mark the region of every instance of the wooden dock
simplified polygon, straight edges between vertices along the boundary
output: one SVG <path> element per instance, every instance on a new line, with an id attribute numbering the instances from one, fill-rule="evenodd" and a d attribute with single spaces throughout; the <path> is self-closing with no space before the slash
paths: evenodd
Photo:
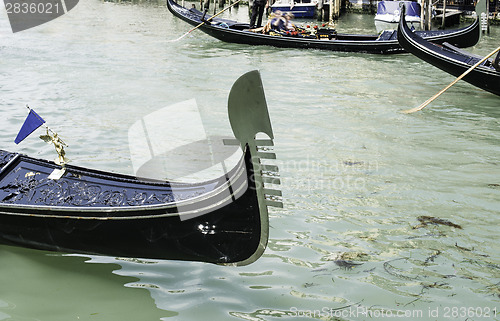
<path id="1" fill-rule="evenodd" d="M 458 10 L 446 10 L 443 15 L 443 10 L 441 9 L 436 9 L 437 12 L 441 11 L 441 13 L 437 14 L 433 19 L 439 22 L 440 22 L 443 27 L 448 27 L 460 23 L 460 17 L 462 16 L 463 12 L 464 11 Z"/>

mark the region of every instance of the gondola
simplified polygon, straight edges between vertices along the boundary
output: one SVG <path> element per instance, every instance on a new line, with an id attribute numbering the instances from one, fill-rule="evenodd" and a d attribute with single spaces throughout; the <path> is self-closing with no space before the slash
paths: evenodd
<path id="1" fill-rule="evenodd" d="M 446 72 L 458 77 L 474 65 L 484 57 L 476 56 L 448 43 L 438 44 L 423 39 L 409 29 L 402 18 L 398 30 L 398 40 L 400 44 L 404 49 L 425 61 Z M 463 80 L 473 85 L 497 95 L 500 95 L 500 69 L 494 68 L 494 59 L 488 59 L 465 76 Z"/>
<path id="2" fill-rule="evenodd" d="M 203 21 L 207 21 L 198 28 L 209 35 L 225 42 L 254 45 L 266 45 L 287 48 L 306 48 L 348 52 L 359 52 L 381 54 L 403 53 L 404 49 L 397 43 L 397 30 L 386 30 L 377 35 L 340 34 L 330 29 L 319 30 L 318 36 L 286 35 L 272 35 L 249 31 L 249 24 L 215 17 L 209 21 L 210 16 L 193 8 L 188 9 L 171 0 L 167 0 L 167 6 L 173 15 L 195 26 L 200 25 Z M 475 45 L 479 39 L 479 23 L 477 19 L 469 26 L 461 29 L 426 31 L 417 31 L 420 35 L 428 39 L 441 43 L 446 41 L 460 47 L 467 47 Z"/>
<path id="3" fill-rule="evenodd" d="M 278 168 L 270 164 L 261 164 L 261 158 L 275 159 L 274 153 L 263 151 L 261 146 L 272 150 L 273 135 L 260 75 L 256 70 L 240 77 L 234 84 L 229 94 L 228 107 L 229 120 L 236 139 L 226 139 L 225 144 L 233 145 L 236 150 L 241 149 L 241 158 L 236 166 L 230 170 L 222 177 L 198 183 L 183 183 L 146 179 L 85 168 L 66 164 L 63 177 L 53 180 L 48 175 L 62 167 L 53 162 L 0 150 L 0 244 L 67 253 L 90 254 L 118 257 L 194 261 L 233 265 L 244 265 L 256 261 L 263 253 L 268 239 L 268 206 L 281 206 L 281 192 L 273 187 L 279 185 Z M 255 138 L 257 133 L 263 133 L 268 136 L 259 140 Z"/>

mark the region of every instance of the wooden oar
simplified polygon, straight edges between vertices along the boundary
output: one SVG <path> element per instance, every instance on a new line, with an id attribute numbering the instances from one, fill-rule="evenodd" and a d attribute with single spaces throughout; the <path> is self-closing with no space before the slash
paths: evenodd
<path id="1" fill-rule="evenodd" d="M 499 51 L 500 51 L 500 46 L 493 51 L 478 62 L 458 77 L 446 87 L 436 94 L 419 106 L 408 110 L 403 111 L 403 113 L 413 113 L 421 110 L 442 94 L 451 87 L 457 82 L 471 72 L 471 71 L 484 62 L 489 58 Z"/>
<path id="2" fill-rule="evenodd" d="M 197 29 L 207 22 L 211 20 L 224 12 L 228 9 L 232 7 L 241 1 L 243 0 L 237 0 L 237 1 L 212 16 L 205 21 L 201 22 L 201 23 L 194 27 L 184 34 L 178 38 L 174 40 L 170 40 L 169 42 L 175 42 L 180 40 L 186 36 L 193 31 Z"/>

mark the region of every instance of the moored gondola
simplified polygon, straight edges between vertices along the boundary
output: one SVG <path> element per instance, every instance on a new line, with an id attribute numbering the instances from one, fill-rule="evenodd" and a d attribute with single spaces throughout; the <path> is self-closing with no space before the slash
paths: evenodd
<path id="1" fill-rule="evenodd" d="M 215 38 L 226 42 L 253 45 L 266 45 L 285 48 L 305 48 L 349 52 L 358 52 L 382 54 L 402 53 L 406 51 L 397 43 L 397 30 L 386 30 L 377 35 L 342 34 L 330 29 L 325 29 L 315 35 L 295 33 L 289 35 L 281 33 L 271 35 L 249 30 L 249 24 L 216 17 L 212 19 L 207 15 L 193 8 L 188 9 L 171 0 L 167 0 L 168 9 L 176 16 L 194 26 L 198 26 L 200 30 Z M 475 45 L 479 39 L 479 23 L 477 19 L 472 24 L 464 28 L 451 30 L 417 31 L 422 37 L 441 43 L 445 41 L 459 47 L 467 47 Z"/>
<path id="2" fill-rule="evenodd" d="M 403 48 L 421 59 L 450 74 L 458 77 L 484 58 L 470 53 L 469 53 L 449 43 L 437 44 L 424 39 L 414 32 L 411 31 L 405 23 L 403 14 L 399 25 L 398 32 L 398 40 Z M 487 59 L 464 76 L 463 80 L 477 87 L 500 96 L 500 68 L 494 63 L 496 59 Z"/>
<path id="3" fill-rule="evenodd" d="M 242 155 L 237 165 L 221 177 L 199 183 L 183 183 L 146 179 L 95 170 L 65 164 L 63 177 L 57 178 L 48 177 L 62 167 L 52 162 L 5 151 L 0 151 L 0 243 L 37 249 L 62 252 L 140 258 L 182 260 L 241 265 L 252 263 L 263 254 L 268 238 L 268 206 L 280 206 L 280 190 L 268 188 L 279 183 L 276 166 L 261 163 L 261 158 L 274 158 L 274 153 L 260 151 L 259 145 L 271 147 L 274 139 L 260 76 L 256 70 L 242 76 L 234 84 L 229 95 L 228 108 L 229 119 L 236 139 L 226 139 L 225 144 L 241 146 Z M 265 133 L 269 139 L 255 139 L 257 133 Z"/>

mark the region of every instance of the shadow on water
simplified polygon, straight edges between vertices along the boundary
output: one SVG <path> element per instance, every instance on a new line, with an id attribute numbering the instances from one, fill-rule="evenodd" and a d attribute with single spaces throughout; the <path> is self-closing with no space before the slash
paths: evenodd
<path id="1" fill-rule="evenodd" d="M 47 252 L 0 245 L 0 285 L 0 320 L 45 320 L 49 316 L 51 321 L 72 319 L 83 320 L 124 320 L 124 315 L 129 320 L 158 320 L 164 317 L 172 316 L 172 312 L 162 311 L 156 308 L 154 302 L 148 292 L 143 289 L 126 287 L 128 283 L 137 281 L 135 277 L 117 275 L 118 264 L 87 264 L 88 258 L 84 257 L 68 256 Z"/>

